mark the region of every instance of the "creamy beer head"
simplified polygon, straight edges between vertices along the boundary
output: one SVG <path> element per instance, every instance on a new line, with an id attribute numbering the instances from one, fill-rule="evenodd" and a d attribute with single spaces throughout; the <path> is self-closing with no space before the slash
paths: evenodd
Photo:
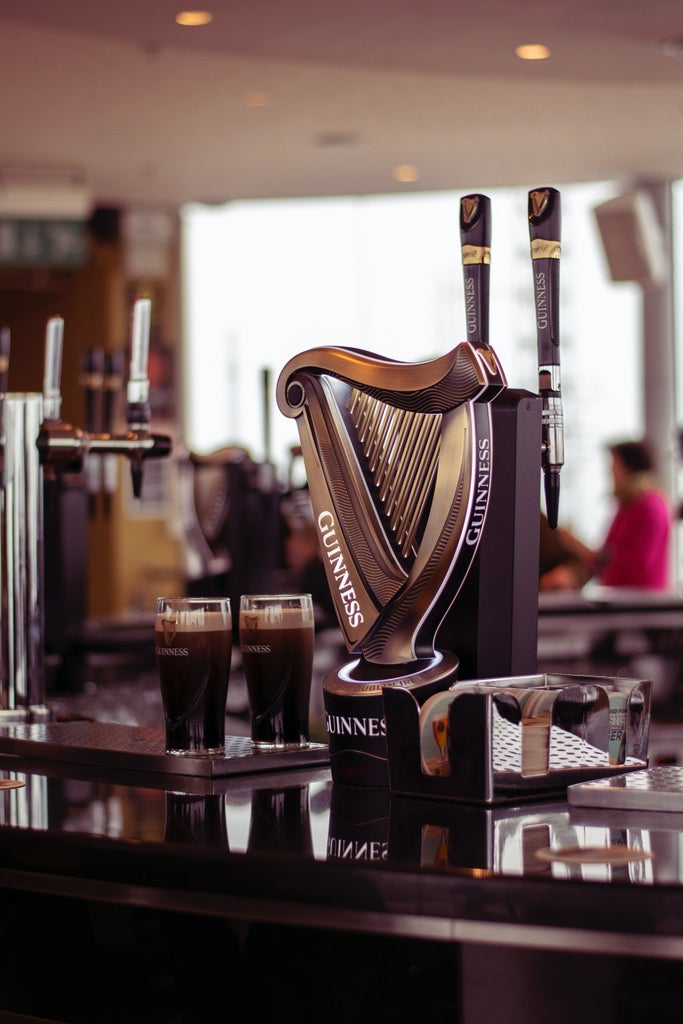
<path id="1" fill-rule="evenodd" d="M 208 611 L 201 609 L 196 611 L 173 611 L 165 610 L 156 614 L 155 623 L 155 642 L 157 655 L 182 656 L 187 652 L 177 644 L 177 637 L 179 633 L 183 636 L 197 632 L 211 632 L 218 631 L 223 632 L 227 629 L 232 629 L 232 618 L 229 612 L 221 611 Z M 162 645 L 162 649 L 157 645 L 160 638 Z"/>
<path id="2" fill-rule="evenodd" d="M 275 628 L 280 629 L 308 627 L 314 626 L 314 619 L 311 594 L 302 595 L 242 595 L 240 603 L 240 629 L 247 628 L 254 630 L 266 628 Z"/>

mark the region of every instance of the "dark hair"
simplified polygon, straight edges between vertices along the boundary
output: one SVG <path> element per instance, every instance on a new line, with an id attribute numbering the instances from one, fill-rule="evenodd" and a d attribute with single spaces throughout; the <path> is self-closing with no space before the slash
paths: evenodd
<path id="1" fill-rule="evenodd" d="M 609 452 L 617 456 L 626 468 L 632 472 L 641 472 L 652 471 L 654 467 L 653 459 L 649 445 L 644 441 L 628 441 L 609 445 Z"/>

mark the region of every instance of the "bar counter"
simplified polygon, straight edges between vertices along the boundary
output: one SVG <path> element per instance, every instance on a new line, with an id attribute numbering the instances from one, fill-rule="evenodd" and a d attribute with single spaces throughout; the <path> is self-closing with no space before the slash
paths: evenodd
<path id="1" fill-rule="evenodd" d="M 607 635 L 622 639 L 623 651 L 619 652 L 619 643 L 613 652 L 627 656 L 657 649 L 656 640 L 667 635 L 677 637 L 683 624 L 683 595 L 677 591 L 660 592 L 625 588 L 610 588 L 589 584 L 579 591 L 541 592 L 539 599 L 539 660 L 559 652 L 569 660 L 588 656 L 596 642 Z"/>
<path id="2" fill-rule="evenodd" d="M 539 979 L 580 965 L 582 991 L 593 995 L 581 1012 L 584 1020 L 604 1019 L 604 1009 L 630 993 L 637 977 L 648 991 L 658 971 L 657 992 L 666 992 L 668 972 L 683 973 L 683 814 L 580 809 L 562 799 L 488 807 L 394 797 L 385 790 L 336 787 L 324 765 L 283 768 L 215 778 L 142 771 L 17 755 L 7 738 L 15 727 L 0 728 L 0 777 L 24 784 L 0 791 L 0 880 L 5 916 L 0 973 L 0 1020 L 217 1020 L 266 1019 L 249 1013 L 249 993 L 235 994 L 253 973 L 260 1006 L 301 999 L 297 1019 L 371 1019 L 345 1009 L 341 993 L 360 984 L 368 1014 L 374 998 L 395 1009 L 391 1019 L 429 1019 L 446 1006 L 451 1020 L 492 1020 L 490 1000 L 499 1000 L 507 1020 L 517 1020 L 508 1000 L 516 985 L 534 988 L 539 1020 L 551 1010 L 556 1021 L 573 1006 L 566 991 L 561 1012 Z M 162 1010 L 156 989 L 137 996 L 123 1018 L 111 980 L 130 957 L 140 978 L 154 978 L 159 949 L 150 960 L 150 920 L 186 963 L 198 956 L 204 996 L 225 991 L 222 1013 L 188 996 L 189 1010 L 176 992 L 172 1010 Z M 626 863 L 567 863 L 541 859 L 544 848 L 597 847 L 643 851 L 643 858 Z M 72 986 L 63 987 L 70 971 L 63 962 L 58 985 L 21 988 L 20 952 L 38 973 L 68 955 Z M 82 966 L 111 993 L 93 1017 Z M 337 991 L 335 1010 L 319 1003 Z M 100 952 L 105 960 L 95 969 L 92 959 Z M 534 1021 L 527 1002 L 524 1020 Z"/>

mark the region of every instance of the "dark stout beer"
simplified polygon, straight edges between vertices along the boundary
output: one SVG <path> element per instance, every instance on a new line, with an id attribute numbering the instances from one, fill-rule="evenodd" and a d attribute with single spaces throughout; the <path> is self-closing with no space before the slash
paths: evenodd
<path id="1" fill-rule="evenodd" d="M 172 753 L 210 753 L 223 751 L 225 742 L 225 716 L 232 644 L 231 617 L 223 612 L 203 612 L 200 622 L 183 623 L 181 628 L 171 613 L 161 612 L 157 614 L 155 628 L 155 646 L 166 725 L 166 749 Z"/>
<path id="2" fill-rule="evenodd" d="M 274 614 L 272 608 L 254 608 L 240 611 L 240 647 L 250 703 L 253 742 L 265 746 L 305 745 L 309 738 L 309 707 L 313 654 L 314 628 L 312 607 L 283 607 Z"/>

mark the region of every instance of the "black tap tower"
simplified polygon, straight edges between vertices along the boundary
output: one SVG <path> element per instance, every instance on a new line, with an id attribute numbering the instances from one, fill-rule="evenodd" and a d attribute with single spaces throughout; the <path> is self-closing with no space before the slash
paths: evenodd
<path id="1" fill-rule="evenodd" d="M 541 446 L 541 398 L 533 393 L 510 389 L 488 338 L 490 239 L 490 202 L 479 193 L 462 198 L 460 223 L 465 290 L 467 339 L 441 358 L 412 365 L 352 349 L 320 348 L 297 355 L 282 369 L 276 393 L 281 412 L 297 421 L 323 559 L 341 630 L 353 659 L 325 677 L 323 690 L 334 783 L 377 787 L 388 783 L 382 689 L 397 686 L 412 689 L 420 701 L 460 679 L 509 676 L 536 672 Z"/>
<path id="2" fill-rule="evenodd" d="M 492 678 L 535 673 L 537 663 L 538 560 L 539 544 L 539 479 L 542 449 L 540 399 L 530 392 L 505 387 L 491 402 L 492 466 L 491 495 L 481 540 L 472 569 L 437 634 L 439 644 L 459 653 L 459 679 Z M 460 220 L 467 335 L 480 343 L 489 343 L 490 200 L 480 194 L 462 198 Z"/>

